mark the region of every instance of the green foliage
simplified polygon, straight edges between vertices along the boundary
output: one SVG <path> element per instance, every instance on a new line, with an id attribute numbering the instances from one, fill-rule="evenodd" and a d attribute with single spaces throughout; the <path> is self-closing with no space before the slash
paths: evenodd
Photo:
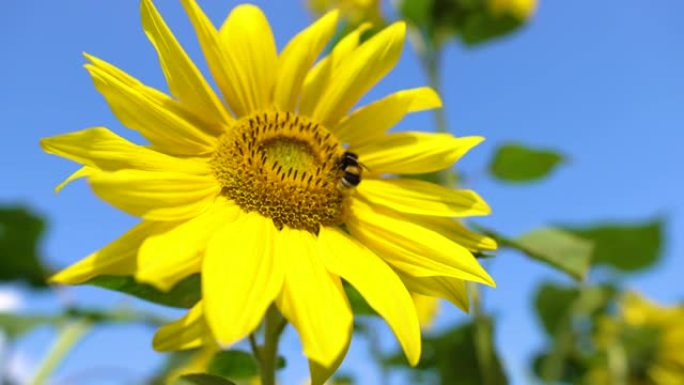
<path id="1" fill-rule="evenodd" d="M 190 308 L 201 299 L 201 279 L 199 274 L 195 274 L 181 281 L 168 292 L 163 292 L 150 285 L 137 282 L 133 277 L 125 276 L 99 276 L 88 281 L 87 284 L 96 286 L 132 295 L 141 299 L 163 305 L 182 308 Z"/>
<path id="2" fill-rule="evenodd" d="M 523 25 L 525 21 L 508 14 L 497 14 L 491 10 L 486 0 L 404 0 L 399 3 L 399 11 L 401 18 L 406 20 L 422 32 L 427 42 L 433 47 L 438 47 L 453 37 L 458 37 L 466 44 L 471 46 L 478 45 L 509 34 Z"/>
<path id="3" fill-rule="evenodd" d="M 208 373 L 225 378 L 236 379 L 244 379 L 253 377 L 258 375 L 258 364 L 255 358 L 249 353 L 239 350 L 220 351 L 214 356 L 208 368 Z"/>
<path id="4" fill-rule="evenodd" d="M 593 244 L 589 241 L 564 230 L 549 227 L 534 230 L 515 239 L 508 238 L 492 231 L 485 231 L 496 239 L 502 247 L 508 247 L 519 251 L 536 260 L 546 263 L 578 280 L 583 280 L 589 269 L 592 256 Z"/>
<path id="5" fill-rule="evenodd" d="M 618 292 L 616 288 L 610 285 L 591 286 L 582 288 L 571 286 L 561 286 L 551 283 L 541 284 L 535 295 L 535 308 L 539 319 L 544 329 L 550 337 L 556 336 L 560 329 L 571 327 L 572 317 L 593 317 L 605 311 L 607 307 L 615 298 Z"/>
<path id="6" fill-rule="evenodd" d="M 181 376 L 177 381 L 175 381 L 174 385 L 234 385 L 236 384 L 222 377 L 209 374 L 201 374 L 190 374 Z"/>
<path id="7" fill-rule="evenodd" d="M 594 263 L 609 266 L 622 271 L 628 272 L 635 271 L 651 267 L 657 262 L 661 254 L 664 224 L 661 219 L 629 225 L 621 224 L 608 224 L 585 228 L 569 228 L 568 230 L 581 237 L 593 242 L 595 246 L 595 253 Z"/>
<path id="8" fill-rule="evenodd" d="M 490 172 L 497 178 L 502 181 L 519 183 L 535 181 L 548 176 L 563 160 L 563 156 L 556 152 L 549 150 L 535 149 L 518 144 L 511 143 L 502 145 L 498 148 L 490 165 Z"/>
<path id="9" fill-rule="evenodd" d="M 366 301 L 360 293 L 352 286 L 346 283 L 345 282 L 344 288 L 350 303 L 352 310 L 355 315 L 372 316 L 379 316 Z"/>
<path id="10" fill-rule="evenodd" d="M 413 377 L 413 384 L 423 383 L 427 384 L 458 385 L 479 385 L 483 384 L 496 385 L 502 385 L 507 384 L 507 379 L 493 342 L 493 320 L 480 316 L 476 321 L 455 327 L 435 336 L 425 338 L 423 342 L 423 353 L 417 369 L 411 373 Z M 388 358 L 388 364 L 395 366 L 405 366 L 405 360 L 402 352 L 398 352 Z M 432 372 L 438 375 L 440 382 L 436 382 L 425 372 Z"/>
<path id="11" fill-rule="evenodd" d="M 562 286 L 550 283 L 541 284 L 535 296 L 535 308 L 540 322 L 548 337 L 547 348 L 534 358 L 532 366 L 537 376 L 550 383 L 561 381 L 565 383 L 577 383 L 593 360 L 599 358 L 590 350 L 596 320 L 608 311 L 618 294 L 617 289 L 609 285 L 584 287 Z"/>
<path id="12" fill-rule="evenodd" d="M 535 306 L 538 317 L 544 330 L 550 336 L 554 336 L 559 329 L 569 327 L 571 309 L 572 305 L 579 296 L 579 290 L 574 287 L 563 287 L 548 283 L 540 286 L 536 294 L 535 301 Z"/>
<path id="13" fill-rule="evenodd" d="M 38 251 L 38 242 L 44 230 L 44 221 L 28 209 L 21 207 L 0 207 L 0 281 L 22 281 L 34 287 L 46 287 L 45 277 L 46 273 L 44 268 L 41 264 Z"/>
<path id="14" fill-rule="evenodd" d="M 584 279 L 589 269 L 591 261 L 593 246 L 591 242 L 576 236 L 568 232 L 555 228 L 541 228 L 527 233 L 514 240 L 513 244 L 530 256 L 538 260 L 545 262 L 558 269 L 565 272 L 574 278 L 580 280 Z"/>

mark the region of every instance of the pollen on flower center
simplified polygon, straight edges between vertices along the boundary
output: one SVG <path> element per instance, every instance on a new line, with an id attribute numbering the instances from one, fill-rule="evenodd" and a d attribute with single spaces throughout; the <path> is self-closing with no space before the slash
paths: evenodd
<path id="1" fill-rule="evenodd" d="M 280 228 L 285 226 L 317 233 L 320 226 L 337 225 L 343 223 L 346 209 L 346 194 L 337 186 L 343 173 L 339 166 L 339 160 L 344 150 L 334 136 L 324 127 L 304 117 L 284 112 L 260 112 L 240 119 L 220 137 L 217 149 L 212 159 L 212 165 L 216 178 L 223 187 L 222 192 L 226 197 L 233 200 L 246 212 L 255 211 L 273 220 L 274 224 Z"/>

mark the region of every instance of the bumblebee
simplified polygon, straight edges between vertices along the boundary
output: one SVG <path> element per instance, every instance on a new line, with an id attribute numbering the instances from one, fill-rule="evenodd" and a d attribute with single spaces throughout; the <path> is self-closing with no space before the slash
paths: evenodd
<path id="1" fill-rule="evenodd" d="M 349 151 L 345 151 L 338 161 L 339 168 L 344 172 L 338 183 L 338 188 L 341 190 L 347 190 L 358 186 L 361 181 L 361 177 L 364 166 L 358 161 L 358 155 Z"/>

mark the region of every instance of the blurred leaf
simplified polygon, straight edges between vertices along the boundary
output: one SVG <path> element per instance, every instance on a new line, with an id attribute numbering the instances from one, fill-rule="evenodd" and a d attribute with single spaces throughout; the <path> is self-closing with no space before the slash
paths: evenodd
<path id="1" fill-rule="evenodd" d="M 486 318 L 480 318 L 477 322 L 469 323 L 452 328 L 437 336 L 425 338 L 423 344 L 423 354 L 416 370 L 412 370 L 413 383 L 418 383 L 427 377 L 425 371 L 433 371 L 439 374 L 440 384 L 445 385 L 479 385 L 487 383 L 493 385 L 507 385 L 507 379 L 493 342 L 493 320 Z M 394 366 L 407 366 L 403 353 L 398 352 L 387 358 L 387 363 Z M 478 340 L 486 344 L 479 350 L 477 344 Z M 431 384 L 436 382 L 430 380 Z"/>
<path id="2" fill-rule="evenodd" d="M 435 4 L 435 0 L 427 0 L 417 1 L 405 0 L 400 2 L 399 11 L 401 18 L 414 25 L 429 29 L 433 21 L 432 15 Z"/>
<path id="3" fill-rule="evenodd" d="M 550 336 L 554 336 L 561 327 L 570 327 L 571 316 L 580 317 L 592 317 L 600 313 L 604 313 L 610 304 L 620 292 L 614 287 L 609 285 L 593 286 L 579 288 L 572 286 L 561 286 L 551 283 L 545 283 L 540 285 L 535 295 L 535 307 L 543 328 Z"/>
<path id="4" fill-rule="evenodd" d="M 247 379 L 258 375 L 258 364 L 255 358 L 249 353 L 239 350 L 220 351 L 216 354 L 210 363 L 208 369 L 208 373 L 226 378 L 239 379 Z"/>
<path id="5" fill-rule="evenodd" d="M 567 273 L 577 280 L 584 279 L 589 269 L 591 261 L 593 246 L 591 242 L 576 236 L 571 233 L 555 228 L 542 228 L 527 233 L 516 239 L 514 242 L 518 247 L 529 255 Z"/>
<path id="6" fill-rule="evenodd" d="M 568 274 L 578 280 L 583 280 L 590 268 L 593 247 L 592 243 L 567 231 L 556 228 L 541 228 L 527 233 L 516 239 L 510 239 L 489 230 L 483 230 L 497 240 L 501 246 L 512 248 L 522 252 L 530 257 L 548 264 Z"/>
<path id="7" fill-rule="evenodd" d="M 550 360 L 553 360 L 555 352 L 543 352 L 537 354 L 532 361 L 533 372 L 540 378 L 545 381 L 552 383 L 558 383 L 559 381 L 565 384 L 583 384 L 584 376 L 586 368 L 582 358 L 577 356 L 578 355 L 571 354 L 564 358 L 560 364 L 559 373 L 554 375 L 552 379 L 548 374 L 544 373 Z"/>
<path id="8" fill-rule="evenodd" d="M 174 385 L 235 385 L 235 383 L 221 377 L 208 374 L 201 374 L 190 374 L 181 376 L 179 380 L 176 381 Z"/>
<path id="9" fill-rule="evenodd" d="M 594 253 L 594 263 L 607 265 L 622 271 L 634 271 L 650 267 L 657 262 L 661 254 L 664 224 L 662 220 L 657 220 L 635 224 L 609 224 L 586 228 L 569 228 L 568 231 L 593 242 L 595 246 Z"/>
<path id="10" fill-rule="evenodd" d="M 555 151 L 535 149 L 518 144 L 504 144 L 498 148 L 490 165 L 490 171 L 498 179 L 509 182 L 528 182 L 541 179 L 549 175 L 562 161 L 563 157 Z"/>
<path id="11" fill-rule="evenodd" d="M 370 306 L 359 292 L 352 286 L 346 283 L 345 282 L 344 288 L 348 298 L 351 305 L 352 310 L 355 315 L 372 316 L 378 316 L 374 309 Z"/>
<path id="12" fill-rule="evenodd" d="M 39 217 L 24 207 L 0 207 L 0 281 L 9 281 L 20 280 L 36 287 L 46 287 L 45 276 L 45 270 L 41 264 L 38 252 L 38 242 L 44 230 L 44 221 Z"/>
<path id="13" fill-rule="evenodd" d="M 598 318 L 606 313 L 619 292 L 616 288 L 609 285 L 583 287 L 561 286 L 550 283 L 539 285 L 535 298 L 535 307 L 540 321 L 545 331 L 550 338 L 546 350 L 538 354 L 533 362 L 533 369 L 537 376 L 550 383 L 577 383 L 583 376 L 589 361 L 596 358 L 586 352 L 586 347 L 592 345 L 594 336 L 594 330 L 593 326 Z"/>
<path id="14" fill-rule="evenodd" d="M 32 330 L 33 328 L 45 325 L 52 325 L 60 323 L 65 320 L 65 316 L 55 315 L 21 315 L 9 313 L 0 313 L 0 331 L 4 332 L 8 337 L 13 338 L 17 337 Z"/>
<path id="15" fill-rule="evenodd" d="M 506 35 L 514 31 L 524 24 L 522 21 L 510 15 L 495 15 L 484 8 L 482 8 L 477 11 L 472 12 L 465 20 L 461 28 L 460 35 L 462 41 L 468 45 L 475 45 L 486 42 L 489 40 Z"/>
<path id="16" fill-rule="evenodd" d="M 182 308 L 190 308 L 201 299 L 201 279 L 199 274 L 195 274 L 181 281 L 168 292 L 163 292 L 150 285 L 137 282 L 133 277 L 125 276 L 99 276 L 86 282 L 87 284 L 125 293 L 152 302 L 163 305 Z"/>
<path id="17" fill-rule="evenodd" d="M 547 283 L 540 286 L 535 296 L 535 307 L 540 321 L 544 329 L 548 335 L 554 336 L 560 328 L 569 326 L 572 305 L 579 296 L 579 292 L 577 288 L 573 287 L 564 287 L 553 284 Z"/>

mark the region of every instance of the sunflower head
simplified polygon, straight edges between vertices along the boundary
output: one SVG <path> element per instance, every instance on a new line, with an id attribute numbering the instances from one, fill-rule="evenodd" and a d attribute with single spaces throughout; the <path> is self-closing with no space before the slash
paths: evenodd
<path id="1" fill-rule="evenodd" d="M 680 306 L 668 307 L 658 305 L 634 292 L 629 292 L 622 298 L 619 317 L 602 319 L 598 326 L 597 337 L 597 346 L 609 355 L 616 350 L 625 356 L 628 384 L 635 385 L 684 384 L 684 353 L 680 348 L 684 343 L 684 308 Z M 598 366 L 591 369 L 588 374 L 589 383 L 608 384 L 615 383 L 611 373 L 605 366 Z"/>
<path id="2" fill-rule="evenodd" d="M 153 343 L 158 350 L 180 350 L 212 344 L 228 347 L 256 330 L 268 309 L 276 309 L 297 331 L 311 365 L 313 383 L 322 383 L 339 365 L 351 340 L 353 317 L 344 286 L 353 286 L 394 331 L 410 362 L 416 364 L 420 355 L 420 323 L 411 294 L 445 298 L 467 311 L 466 281 L 495 284 L 472 254 L 497 248 L 492 239 L 473 232 L 460 222 L 463 217 L 489 214 L 489 206 L 474 191 L 448 188 L 410 177 L 448 168 L 483 138 L 416 132 L 387 133 L 407 114 L 441 107 L 440 97 L 427 86 L 403 90 L 357 108 L 359 99 L 391 70 L 400 57 L 406 32 L 404 22 L 393 23 L 362 43 L 361 36 L 369 27 L 364 24 L 343 37 L 324 57 L 320 57 L 336 31 L 339 11 L 331 11 L 298 34 L 278 53 L 267 17 L 254 5 L 238 5 L 218 29 L 193 0 L 182 0 L 218 89 L 220 97 L 176 40 L 150 0 L 141 1 L 143 29 L 157 51 L 171 96 L 152 88 L 101 59 L 88 55 L 87 71 L 123 125 L 140 133 L 149 143 L 135 145 L 101 126 L 42 140 L 45 151 L 79 162 L 82 166 L 62 184 L 84 177 L 98 196 L 123 211 L 141 218 L 141 222 L 110 244 L 52 277 L 55 283 L 80 284 L 100 275 L 133 276 L 136 280 L 168 291 L 188 276 L 201 275 L 201 298 L 182 319 L 160 328 Z"/>

